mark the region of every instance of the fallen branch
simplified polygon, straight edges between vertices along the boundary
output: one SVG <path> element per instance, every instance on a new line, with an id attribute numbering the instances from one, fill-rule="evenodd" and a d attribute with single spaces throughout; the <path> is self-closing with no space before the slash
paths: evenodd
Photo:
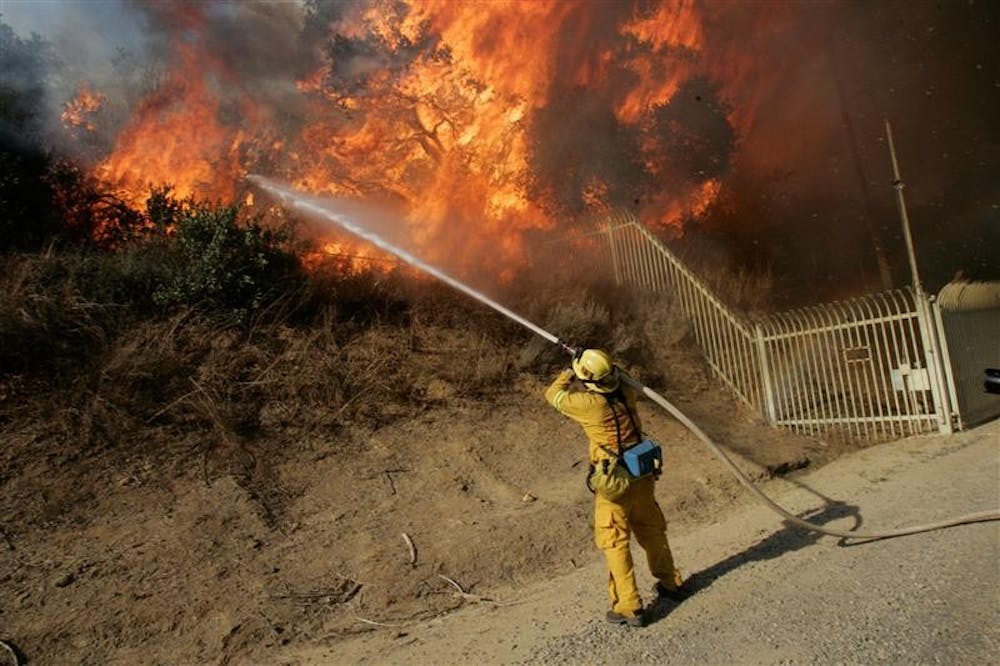
<path id="1" fill-rule="evenodd" d="M 359 616 L 355 616 L 355 619 L 360 622 L 370 625 L 383 627 L 387 627 L 396 628 L 404 626 L 403 624 L 387 623 L 370 620 L 363 618 Z"/>
<path id="2" fill-rule="evenodd" d="M 344 604 L 352 600 L 358 593 L 362 589 L 363 585 L 355 581 L 350 581 L 351 584 L 345 588 L 337 589 L 317 590 L 309 592 L 270 595 L 270 599 L 285 599 L 294 601 L 305 604 L 314 604 L 333 605 Z"/>
<path id="3" fill-rule="evenodd" d="M 415 546 L 411 538 L 404 532 L 401 535 L 409 550 L 410 560 L 411 567 L 416 565 L 417 555 Z"/>
<path id="4" fill-rule="evenodd" d="M 15 646 L 8 642 L 0 639 L 0 648 L 3 648 L 4 652 L 8 653 L 12 660 L 12 664 L 15 666 L 21 666 L 27 662 L 22 660 L 20 651 Z"/>
<path id="5" fill-rule="evenodd" d="M 455 587 L 457 591 L 455 594 L 463 599 L 479 603 L 479 602 L 492 603 L 498 605 L 503 605 L 501 603 L 489 598 L 466 592 L 461 585 L 449 577 L 443 574 L 438 574 L 439 577 Z"/>

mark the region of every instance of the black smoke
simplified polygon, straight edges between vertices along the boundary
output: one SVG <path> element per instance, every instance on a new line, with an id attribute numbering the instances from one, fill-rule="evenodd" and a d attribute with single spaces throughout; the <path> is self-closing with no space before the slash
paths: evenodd
<path id="1" fill-rule="evenodd" d="M 718 68 L 753 51 L 753 77 L 732 102 L 737 111 L 750 102 L 755 108 L 753 125 L 741 129 L 738 148 L 718 205 L 707 218 L 691 222 L 691 230 L 710 238 L 736 264 L 772 267 L 791 302 L 807 302 L 883 288 L 885 272 L 895 288 L 912 283 L 896 203 L 884 120 L 891 121 L 921 276 L 926 288 L 934 292 L 959 271 L 977 279 L 1000 279 L 1000 181 L 995 176 L 1000 166 L 1000 67 L 996 45 L 1000 30 L 1000 6 L 991 2 L 892 2 L 789 3 L 779 15 L 759 18 L 780 4 L 715 6 L 706 21 L 706 43 L 728 46 L 716 54 Z"/>

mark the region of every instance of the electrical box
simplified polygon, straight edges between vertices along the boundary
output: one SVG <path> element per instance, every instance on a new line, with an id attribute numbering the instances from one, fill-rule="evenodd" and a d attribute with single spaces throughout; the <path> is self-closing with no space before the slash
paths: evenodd
<path id="1" fill-rule="evenodd" d="M 904 363 L 891 371 L 893 387 L 898 392 L 908 391 L 913 392 L 930 390 L 930 385 L 928 372 L 926 368 L 912 368 L 909 363 Z"/>

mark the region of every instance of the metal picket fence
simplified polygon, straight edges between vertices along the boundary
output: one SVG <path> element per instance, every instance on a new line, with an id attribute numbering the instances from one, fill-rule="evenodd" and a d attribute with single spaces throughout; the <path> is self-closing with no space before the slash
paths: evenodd
<path id="1" fill-rule="evenodd" d="M 939 429 L 938 404 L 933 389 L 935 378 L 928 366 L 917 301 L 909 290 L 898 290 L 835 303 L 831 303 L 773 315 L 760 323 L 758 327 L 768 379 L 766 413 L 771 422 L 816 435 L 833 428 L 839 428 L 856 437 L 871 440 L 888 439 Z"/>
<path id="2" fill-rule="evenodd" d="M 595 245 L 599 263 L 609 270 L 616 283 L 650 291 L 672 294 L 691 327 L 692 333 L 714 374 L 740 399 L 773 424 L 813 435 L 838 434 L 874 441 L 935 430 L 950 431 L 953 415 L 949 403 L 949 378 L 942 365 L 939 350 L 945 342 L 934 303 L 905 289 L 776 314 L 754 322 L 724 304 L 678 257 L 628 213 L 618 213 L 609 217 L 594 234 L 605 240 Z"/>
<path id="3" fill-rule="evenodd" d="M 763 402 L 761 371 L 753 328 L 747 321 L 723 303 L 705 283 L 701 280 L 629 213 L 619 213 L 608 219 L 602 230 L 607 242 L 605 258 L 609 263 L 616 283 L 674 295 L 681 310 L 690 322 L 693 335 L 715 374 L 746 404 L 759 410 Z"/>

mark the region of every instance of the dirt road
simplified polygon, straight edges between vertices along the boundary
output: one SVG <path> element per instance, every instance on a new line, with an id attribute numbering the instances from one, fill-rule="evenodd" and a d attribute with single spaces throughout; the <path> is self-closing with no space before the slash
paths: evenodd
<path id="1" fill-rule="evenodd" d="M 329 645 L 298 646 L 280 656 L 280 663 L 831 663 L 995 663 L 1000 657 L 1000 523 L 981 523 L 885 541 L 854 545 L 781 526 L 777 516 L 748 500 L 710 523 L 670 533 L 676 557 L 699 592 L 681 606 L 657 608 L 651 626 L 630 630 L 604 624 L 604 571 L 596 550 L 588 563 L 570 574 L 528 587 L 489 590 L 490 601 L 472 601 L 459 611 L 425 622 L 382 627 Z M 788 508 L 813 521 L 842 528 L 889 529 L 997 507 L 1000 502 L 1000 420 L 977 429 L 947 437 L 928 436 L 877 446 L 846 456 L 821 469 L 795 478 L 770 481 L 764 489 Z M 640 587 L 648 590 L 651 581 L 644 576 Z"/>

